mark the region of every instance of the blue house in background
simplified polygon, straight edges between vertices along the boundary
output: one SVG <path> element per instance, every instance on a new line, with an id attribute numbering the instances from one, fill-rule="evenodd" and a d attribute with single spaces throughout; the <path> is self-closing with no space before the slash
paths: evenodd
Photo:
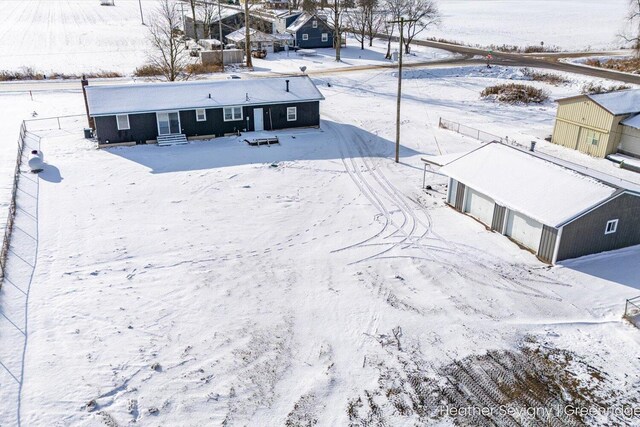
<path id="1" fill-rule="evenodd" d="M 305 12 L 298 17 L 286 30 L 294 36 L 294 45 L 299 48 L 332 48 L 334 40 L 332 27 L 323 19 L 316 14 L 312 14 Z"/>

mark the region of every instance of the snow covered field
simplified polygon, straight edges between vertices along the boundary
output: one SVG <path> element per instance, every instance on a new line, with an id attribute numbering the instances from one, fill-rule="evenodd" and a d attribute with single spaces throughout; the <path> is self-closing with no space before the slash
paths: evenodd
<path id="1" fill-rule="evenodd" d="M 175 147 L 142 146 L 98 151 L 80 135 L 80 125 L 70 134 L 55 130 L 41 141 L 50 168 L 27 190 L 40 194 L 37 211 L 26 209 L 38 218 L 38 256 L 30 294 L 28 342 L 22 400 L 23 425 L 217 425 L 226 421 L 227 425 L 331 425 L 383 421 L 385 425 L 452 424 L 453 417 L 435 415 L 439 404 L 429 399 L 430 383 L 460 378 L 467 388 L 487 387 L 487 375 L 504 375 L 494 367 L 484 375 L 447 370 L 455 359 L 465 366 L 490 349 L 499 363 L 516 363 L 523 346 L 554 352 L 552 358 L 571 379 L 593 389 L 599 404 L 617 406 L 640 396 L 640 335 L 620 318 L 625 299 L 640 292 L 638 247 L 549 268 L 502 236 L 444 206 L 444 179 L 429 175 L 432 192 L 421 191 L 422 155 L 454 153 L 478 146 L 479 142 L 436 127 L 439 116 L 519 139 L 547 135 L 553 125 L 554 103 L 533 107 L 495 105 L 478 99 L 481 88 L 519 76 L 515 69 L 466 68 L 409 70 L 404 84 L 402 163 L 392 163 L 396 76 L 389 70 L 342 74 L 315 79 L 324 95 L 321 129 L 278 132 L 281 146 L 254 148 L 233 137 Z M 0 385 L 0 412 L 11 426 L 15 411 L 15 398 Z M 540 83 L 556 97 L 577 92 L 580 82 L 557 88 Z M 60 107 L 72 110 L 81 97 L 72 93 L 59 98 Z M 539 147 L 569 158 L 568 150 L 542 143 Z M 2 359 L 5 363 L 19 353 L 3 344 Z M 588 424 L 621 423 L 619 418 L 594 418 Z M 486 390 L 496 399 L 504 398 L 495 384 Z M 594 161 L 594 167 L 608 170 L 610 162 Z M 4 312 L 19 319 L 20 306 Z M 12 326 L 1 320 L 0 335 Z M 3 373 L 2 386 L 11 380 Z"/>
<path id="2" fill-rule="evenodd" d="M 0 69 L 17 70 L 22 67 L 30 67 L 45 73 L 57 72 L 70 73 L 109 71 L 131 74 L 135 68 L 145 63 L 148 51 L 147 28 L 140 23 L 138 0 L 118 0 L 115 7 L 100 6 L 99 0 L 6 0 L 2 2 L 3 24 L 0 28 Z M 420 36 L 441 38 L 473 44 L 537 45 L 543 40 L 547 46 L 556 45 L 568 50 L 616 48 L 621 44 L 616 38 L 624 23 L 626 0 L 611 0 L 604 2 L 597 0 L 476 0 L 472 1 L 454 0 L 442 0 L 438 3 L 443 14 L 442 26 L 426 31 Z M 381 58 L 357 58 L 360 54 L 355 40 L 349 39 L 349 48 L 345 52 L 346 64 L 380 63 Z M 141 0 L 146 23 L 150 20 L 156 4 L 155 0 Z M 316 68 L 325 61 L 321 56 L 307 59 Z M 425 58 L 442 57 L 441 53 L 425 49 Z M 268 69 L 277 65 L 270 56 L 264 64 Z"/>
<path id="3" fill-rule="evenodd" d="M 440 28 L 430 29 L 427 36 L 463 42 L 474 45 L 514 45 L 518 46 L 539 45 L 542 40 L 546 46 L 557 46 L 565 50 L 614 49 L 623 45 L 617 36 L 624 28 L 628 1 L 624 0 L 524 0 L 440 0 L 438 3 L 443 16 Z"/>

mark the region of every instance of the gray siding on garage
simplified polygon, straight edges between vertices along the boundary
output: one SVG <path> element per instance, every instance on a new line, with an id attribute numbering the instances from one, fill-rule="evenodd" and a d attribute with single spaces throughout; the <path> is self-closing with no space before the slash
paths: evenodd
<path id="1" fill-rule="evenodd" d="M 557 237 L 558 229 L 544 225 L 543 227 L 540 244 L 538 251 L 538 258 L 543 261 L 549 263 L 553 263 L 553 256 Z"/>
<path id="2" fill-rule="evenodd" d="M 640 244 L 640 196 L 628 193 L 624 193 L 568 224 L 563 227 L 557 257 L 557 261 L 574 258 L 582 256 L 626 247 Z M 604 234 L 607 222 L 618 218 L 617 232 L 610 234 Z"/>
<path id="3" fill-rule="evenodd" d="M 504 228 L 505 219 L 506 211 L 506 207 L 495 204 L 494 209 L 492 222 L 491 229 L 499 232 L 503 234 Z"/>
<path id="4" fill-rule="evenodd" d="M 464 204 L 464 200 L 465 192 L 466 188 L 464 184 L 457 182 L 457 185 L 456 198 L 454 206 L 456 210 L 461 211 L 463 210 Z"/>

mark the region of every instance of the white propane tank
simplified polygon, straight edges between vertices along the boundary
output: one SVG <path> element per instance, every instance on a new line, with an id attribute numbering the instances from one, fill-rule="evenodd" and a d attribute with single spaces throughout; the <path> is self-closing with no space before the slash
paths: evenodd
<path id="1" fill-rule="evenodd" d="M 38 150 L 32 150 L 28 161 L 29 168 L 31 169 L 31 172 L 36 173 L 41 172 L 43 169 L 44 162 L 42 153 Z"/>

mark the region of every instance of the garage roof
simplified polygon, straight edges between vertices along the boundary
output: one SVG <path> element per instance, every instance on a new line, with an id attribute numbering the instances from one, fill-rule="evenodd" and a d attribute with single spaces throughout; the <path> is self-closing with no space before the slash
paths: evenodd
<path id="1" fill-rule="evenodd" d="M 593 94 L 579 95 L 566 98 L 557 99 L 558 102 L 587 97 L 614 115 L 623 115 L 627 114 L 640 113 L 640 89 L 634 89 L 632 90 L 624 90 L 598 94 Z"/>
<path id="2" fill-rule="evenodd" d="M 534 156 L 515 148 L 498 143 L 490 143 L 455 160 L 441 168 L 440 172 L 490 197 L 497 203 L 549 226 L 558 227 L 573 217 L 611 197 L 618 189 L 603 183 L 593 178 Z"/>
<path id="3" fill-rule="evenodd" d="M 87 86 L 87 96 L 90 115 L 94 117 L 101 116 L 177 110 L 186 110 L 200 108 L 216 108 L 228 106 L 256 105 L 318 101 L 324 99 L 310 78 L 306 76 L 295 77 L 243 79 L 191 82 L 175 82 L 94 86 Z M 286 91 L 286 80 L 289 80 L 289 92 Z"/>

